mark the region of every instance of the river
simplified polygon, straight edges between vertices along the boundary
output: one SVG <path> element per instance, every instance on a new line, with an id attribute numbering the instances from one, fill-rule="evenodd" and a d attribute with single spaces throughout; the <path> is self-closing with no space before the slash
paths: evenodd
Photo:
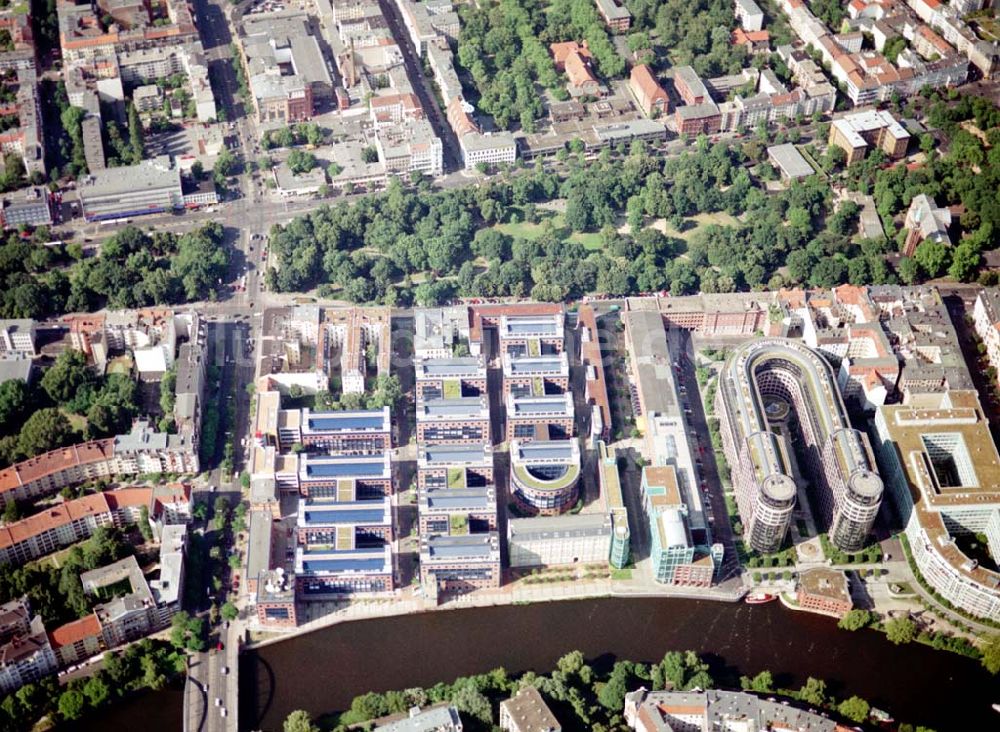
<path id="1" fill-rule="evenodd" d="M 857 694 L 902 719 L 933 727 L 939 732 L 957 729 L 997 729 L 998 717 L 989 705 L 1000 701 L 1000 680 L 987 674 L 976 661 L 916 644 L 895 647 L 876 631 L 846 632 L 837 629 L 834 619 L 786 610 L 777 603 L 755 606 L 668 599 L 603 599 L 437 612 L 341 624 L 243 654 L 240 667 L 241 726 L 245 729 L 281 730 L 281 722 L 290 711 L 302 707 L 315 715 L 345 709 L 356 694 L 429 685 L 502 666 L 513 672 L 527 670 L 548 671 L 562 654 L 579 648 L 590 661 L 607 662 L 616 657 L 646 662 L 658 661 L 666 651 L 692 649 L 706 657 L 719 681 L 770 669 L 781 687 L 798 687 L 808 675 L 824 679 L 835 696 Z M 142 729 L 147 732 L 180 730 L 179 694 L 145 697 L 145 703 L 111 710 L 100 718 L 102 729 Z M 147 713 L 149 703 L 155 703 L 156 717 Z"/>

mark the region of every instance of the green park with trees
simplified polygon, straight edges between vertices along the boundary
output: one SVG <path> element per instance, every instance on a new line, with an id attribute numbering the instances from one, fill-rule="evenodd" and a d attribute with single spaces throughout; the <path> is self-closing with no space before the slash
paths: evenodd
<path id="1" fill-rule="evenodd" d="M 473 732 L 497 729 L 499 703 L 526 686 L 535 686 L 565 729 L 604 732 L 628 728 L 622 716 L 626 693 L 641 686 L 651 690 L 707 690 L 719 686 L 721 668 L 714 675 L 710 664 L 693 651 L 671 651 L 658 663 L 646 664 L 623 660 L 590 665 L 580 651 L 572 651 L 558 660 L 555 669 L 546 675 L 530 671 L 514 676 L 502 668 L 425 688 L 412 688 L 381 693 L 371 692 L 356 697 L 346 711 L 314 720 L 307 711 L 297 710 L 286 717 L 283 732 L 317 732 L 321 729 L 344 732 L 355 725 L 362 729 L 373 720 L 389 715 L 404 714 L 411 708 L 447 702 L 455 706 L 462 716 L 464 728 Z M 752 677 L 742 676 L 737 682 L 743 690 L 766 696 L 780 696 L 858 723 L 868 721 L 870 704 L 859 696 L 833 697 L 825 681 L 810 677 L 797 689 L 780 688 L 773 673 L 765 670 Z M 920 732 L 933 732 L 926 727 L 915 727 Z M 913 724 L 899 728 L 914 732 Z"/>
<path id="2" fill-rule="evenodd" d="M 32 610 L 41 616 L 47 627 L 51 629 L 86 616 L 92 612 L 95 605 L 109 598 L 85 595 L 80 578 L 81 573 L 109 564 L 134 554 L 135 547 L 118 528 L 99 527 L 92 537 L 75 545 L 62 555 L 59 562 L 41 561 L 29 563 L 17 568 L 0 564 L 0 603 L 27 596 L 31 603 Z"/>
<path id="3" fill-rule="evenodd" d="M 436 305 L 455 297 L 525 297 L 545 301 L 567 301 L 589 293 L 620 295 L 666 290 L 674 295 L 772 289 L 788 286 L 830 287 L 842 284 L 870 285 L 920 282 L 943 276 L 967 282 L 979 276 L 983 252 L 996 247 L 1000 225 L 1000 144 L 988 146 L 959 126 L 974 121 L 989 140 L 1000 143 L 1000 113 L 973 97 L 946 98 L 930 91 L 928 117 L 952 144 L 930 150 L 924 163 L 914 166 L 888 164 L 878 149 L 845 169 L 838 148 L 824 151 L 806 145 L 829 169 L 778 191 L 766 187 L 766 145 L 774 139 L 765 128 L 738 142 L 699 140 L 679 155 L 658 156 L 642 143 L 605 150 L 593 161 L 570 153 L 563 174 L 540 166 L 501 174 L 479 186 L 435 192 L 425 182 L 410 190 L 394 178 L 386 191 L 353 202 L 321 207 L 271 231 L 271 245 L 278 264 L 266 272 L 266 286 L 281 293 L 311 290 L 361 303 Z M 956 228 L 956 245 L 948 249 L 926 241 L 911 258 L 896 256 L 906 235 L 901 223 L 912 198 L 923 191 L 943 204 L 961 204 L 965 209 Z M 886 230 L 886 238 L 860 239 L 858 232 L 859 206 L 849 201 L 835 202 L 831 183 L 872 195 Z M 980 280 L 988 284 L 997 277 L 986 271 Z"/>
<path id="4" fill-rule="evenodd" d="M 81 352 L 69 350 L 59 355 L 38 381 L 30 385 L 17 378 L 0 384 L 0 467 L 82 440 L 103 438 L 127 432 L 141 407 L 137 384 L 128 374 L 118 373 L 97 374 L 87 365 L 86 358 Z"/>
<path id="5" fill-rule="evenodd" d="M 80 720 L 93 712 L 144 690 L 161 690 L 182 675 L 185 669 L 184 654 L 168 643 L 160 640 L 144 639 L 119 651 L 106 653 L 101 670 L 84 678 L 75 679 L 62 687 L 52 675 L 24 686 L 0 699 L 0 729 L 16 732 L 27 732 L 33 729 L 45 729 Z"/>
<path id="6" fill-rule="evenodd" d="M 224 245 L 224 229 L 219 223 L 211 223 L 181 235 L 165 232 L 148 233 L 134 226 L 126 226 L 104 242 L 99 255 L 76 260 L 70 254 L 69 247 L 43 247 L 22 238 L 18 231 L 12 231 L 0 242 L 0 280 L 6 285 L 0 297 L 0 318 L 38 318 L 70 312 L 91 312 L 104 308 L 116 309 L 175 304 L 217 298 L 220 291 L 219 280 L 226 275 L 230 261 L 230 249 Z"/>

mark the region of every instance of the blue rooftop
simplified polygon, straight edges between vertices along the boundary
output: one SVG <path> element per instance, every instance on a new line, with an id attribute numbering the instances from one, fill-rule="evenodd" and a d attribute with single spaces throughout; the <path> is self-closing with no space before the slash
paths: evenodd
<path id="1" fill-rule="evenodd" d="M 456 463 L 465 463 L 472 462 L 481 463 L 486 461 L 486 451 L 483 445 L 479 444 L 466 445 L 445 443 L 436 445 L 427 445 L 424 449 L 424 453 L 427 463 L 446 465 Z"/>
<path id="2" fill-rule="evenodd" d="M 434 509 L 452 510 L 464 508 L 472 508 L 487 509 L 491 508 L 486 488 L 478 490 L 450 490 L 446 489 L 433 491 L 428 494 L 428 507 Z"/>
<path id="3" fill-rule="evenodd" d="M 312 460 L 307 460 L 305 474 L 310 478 L 364 477 L 382 477 L 385 473 L 385 465 L 381 460 L 375 461 L 327 461 L 320 458 L 320 461 Z"/>
<path id="4" fill-rule="evenodd" d="M 310 414 L 307 424 L 308 429 L 315 432 L 325 432 L 371 430 L 379 430 L 384 429 L 385 425 L 382 411 L 377 411 L 366 414 L 329 412 Z"/>
<path id="5" fill-rule="evenodd" d="M 387 519 L 386 512 L 383 508 L 350 508 L 359 504 L 345 504 L 344 508 L 340 509 L 306 510 L 304 520 L 306 524 L 375 524 L 382 523 Z"/>
<path id="6" fill-rule="evenodd" d="M 555 322 L 541 322 L 537 321 L 521 322 L 508 320 L 508 332 L 515 334 L 555 334 L 557 330 Z"/>
<path id="7" fill-rule="evenodd" d="M 386 570 L 384 558 L 356 559 L 346 558 L 340 559 L 304 560 L 302 564 L 305 573 L 331 573 L 354 572 L 364 572 L 368 573 L 381 572 Z"/>
<path id="8" fill-rule="evenodd" d="M 530 462 L 534 460 L 570 460 L 573 455 L 573 443 L 568 440 L 561 441 L 542 441 L 519 444 L 519 453 L 515 458 L 521 461 Z"/>

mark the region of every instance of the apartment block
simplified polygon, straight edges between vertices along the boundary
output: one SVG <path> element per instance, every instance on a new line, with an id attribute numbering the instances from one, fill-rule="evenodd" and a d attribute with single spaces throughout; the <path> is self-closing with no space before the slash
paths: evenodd
<path id="1" fill-rule="evenodd" d="M 152 489 L 131 488 L 92 494 L 60 504 L 0 528 L 0 563 L 18 566 L 90 537 L 100 527 L 119 527 L 139 521 L 142 506 L 149 508 L 152 496 Z"/>
<path id="2" fill-rule="evenodd" d="M 500 728 L 506 732 L 561 732 L 561 726 L 545 702 L 537 688 L 530 686 L 524 686 L 513 697 L 500 703 Z"/>
<path id="3" fill-rule="evenodd" d="M 36 322 L 32 319 L 8 319 L 0 321 L 0 357 L 7 358 L 19 356 L 34 357 L 37 353 L 35 348 L 36 334 Z"/>
<path id="4" fill-rule="evenodd" d="M 905 156 L 910 137 L 909 133 L 886 111 L 868 110 L 837 119 L 830 126 L 829 144 L 838 146 L 845 152 L 848 164 L 865 157 L 870 147 L 878 147 L 891 159 L 897 159 Z"/>
<path id="5" fill-rule="evenodd" d="M 0 692 L 9 694 L 26 684 L 35 682 L 57 671 L 58 666 L 56 656 L 51 646 L 40 615 L 32 616 L 29 599 L 23 597 L 8 602 L 0 607 Z"/>
<path id="6" fill-rule="evenodd" d="M 990 365 L 1000 372 L 1000 291 L 995 288 L 987 288 L 979 290 L 973 310 L 973 320 L 976 333 L 983 342 Z"/>
<path id="7" fill-rule="evenodd" d="M 320 322 L 316 327 L 317 367 L 332 376 L 334 365 L 339 363 L 339 375 L 343 392 L 365 394 L 367 381 L 373 376 L 389 376 L 391 349 L 391 316 L 388 308 L 353 308 L 344 309 L 325 308 Z M 376 374 L 369 374 L 368 352 L 374 352 L 374 363 Z M 314 308 L 309 311 L 315 311 L 315 317 L 319 317 L 319 308 Z"/>
<path id="8" fill-rule="evenodd" d="M 414 309 L 414 334 L 413 351 L 415 359 L 446 359 L 459 356 L 461 351 L 476 354 L 472 349 L 480 344 L 470 342 L 469 329 L 471 324 L 468 307 L 447 307 L 449 308 Z"/>
<path id="9" fill-rule="evenodd" d="M 585 388 L 584 395 L 591 411 L 590 420 L 590 440 L 592 444 L 599 440 L 607 441 L 611 436 L 612 422 L 608 390 L 596 313 L 591 306 L 584 304 L 578 308 L 578 336 L 580 344 L 580 359 L 585 371 Z"/>

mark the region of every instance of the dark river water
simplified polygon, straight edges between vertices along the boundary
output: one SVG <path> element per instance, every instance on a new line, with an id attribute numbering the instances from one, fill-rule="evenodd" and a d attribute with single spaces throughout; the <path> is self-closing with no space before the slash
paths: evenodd
<path id="1" fill-rule="evenodd" d="M 291 710 L 301 708 L 318 715 L 346 708 L 353 697 L 364 692 L 425 686 L 502 666 L 514 673 L 526 670 L 548 671 L 562 654 L 579 648 L 589 660 L 608 663 L 615 657 L 647 662 L 658 661 L 669 650 L 694 650 L 708 658 L 718 684 L 733 684 L 739 675 L 771 670 L 779 686 L 798 687 L 808 675 L 823 679 L 834 696 L 857 694 L 900 718 L 939 730 L 1000 730 L 1000 718 L 990 705 L 1000 701 L 1000 679 L 988 675 L 975 661 L 917 644 L 895 647 L 874 631 L 851 633 L 837 629 L 834 619 L 786 610 L 777 603 L 755 606 L 668 599 L 604 599 L 438 612 L 341 624 L 244 654 L 240 664 L 241 728 L 280 730 L 282 721 Z M 84 728 L 94 729 L 180 730 L 180 694 L 172 692 L 141 697 L 141 701 L 113 709 Z"/>

